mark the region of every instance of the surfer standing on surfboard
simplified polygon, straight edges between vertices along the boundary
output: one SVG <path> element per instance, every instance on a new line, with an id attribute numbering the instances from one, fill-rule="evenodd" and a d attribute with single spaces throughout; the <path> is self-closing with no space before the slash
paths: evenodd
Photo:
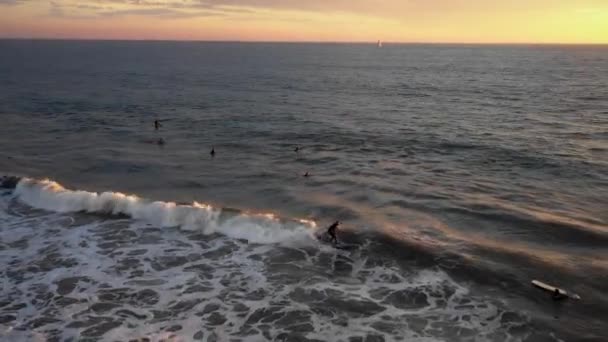
<path id="1" fill-rule="evenodd" d="M 335 245 L 338 243 L 336 233 L 336 231 L 340 223 L 339 221 L 336 221 L 328 228 L 327 233 L 330 237 L 330 241 Z"/>

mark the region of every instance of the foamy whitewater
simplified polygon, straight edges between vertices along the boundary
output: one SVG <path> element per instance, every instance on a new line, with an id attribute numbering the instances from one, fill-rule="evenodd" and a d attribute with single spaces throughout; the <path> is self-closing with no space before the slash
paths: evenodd
<path id="1" fill-rule="evenodd" d="M 219 233 L 232 238 L 242 239 L 255 243 L 274 243 L 291 241 L 301 243 L 312 239 L 310 228 L 315 227 L 315 223 L 303 220 L 290 224 L 278 220 L 271 214 L 248 214 L 240 213 L 220 220 L 221 210 L 215 209 L 208 205 L 203 205 L 195 202 L 190 205 L 179 205 L 173 202 L 147 201 L 141 199 L 136 196 L 113 192 L 104 192 L 100 194 L 94 192 L 65 190 L 58 182 L 47 180 L 38 181 L 26 178 L 18 183 L 14 193 L 20 201 L 33 207 L 62 213 L 77 212 L 118 215 L 124 215 L 133 219 L 143 221 L 158 227 L 177 227 L 190 230 L 198 230 L 206 234 Z"/>
<path id="2" fill-rule="evenodd" d="M 0 341 L 303 341 L 378 342 L 383 341 L 604 342 L 608 333 L 608 47 L 598 46 L 505 46 L 429 45 L 309 44 L 0 40 Z M 557 301 L 530 283 L 536 279 L 580 295 L 581 299 Z M 327 227 L 339 219 L 338 246 L 328 243 Z"/>
<path id="3" fill-rule="evenodd" d="M 321 244 L 312 238 L 313 225 L 286 224 L 268 215 L 233 214 L 222 221 L 220 210 L 198 204 L 188 205 L 160 202 L 148 202 L 137 197 L 111 192 L 98 193 L 67 190 L 54 181 L 26 179 L 20 180 L 13 192 L 2 196 L 3 245 L 0 260 L 11 266 L 6 272 L 5 287 L 10 303 L 3 302 L 3 312 L 16 312 L 18 316 L 2 315 L 6 327 L 2 333 L 6 340 L 97 338 L 104 341 L 126 340 L 142 338 L 189 340 L 270 339 L 291 340 L 303 338 L 325 340 L 335 335 L 351 339 L 433 341 L 425 334 L 433 332 L 441 335 L 512 340 L 510 330 L 527 322 L 528 317 L 506 311 L 502 302 L 489 297 L 471 296 L 468 290 L 439 269 L 405 270 L 392 261 L 367 257 L 368 244 L 348 251 L 341 251 Z M 20 299 L 25 292 L 30 299 L 24 303 Z"/>

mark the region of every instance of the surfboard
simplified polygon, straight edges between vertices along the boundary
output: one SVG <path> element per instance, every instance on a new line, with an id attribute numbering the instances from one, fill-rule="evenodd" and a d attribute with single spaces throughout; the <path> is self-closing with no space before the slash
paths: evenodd
<path id="1" fill-rule="evenodd" d="M 357 248 L 357 245 L 353 244 L 350 244 L 338 242 L 338 244 L 334 245 L 334 248 L 344 250 L 353 250 Z"/>
<path id="2" fill-rule="evenodd" d="M 563 289 L 555 287 L 545 283 L 538 280 L 532 280 L 532 284 L 538 288 L 551 293 L 555 293 L 556 290 L 563 296 L 565 297 L 579 300 L 580 298 L 581 297 L 576 294 L 570 293 L 567 291 Z"/>
<path id="3" fill-rule="evenodd" d="M 316 234 L 316 237 L 318 241 L 324 244 L 329 245 L 337 249 L 346 250 L 352 250 L 356 249 L 359 245 L 347 243 L 340 241 L 339 240 L 337 244 L 332 243 L 329 237 L 326 233 L 319 233 L 321 234 Z"/>

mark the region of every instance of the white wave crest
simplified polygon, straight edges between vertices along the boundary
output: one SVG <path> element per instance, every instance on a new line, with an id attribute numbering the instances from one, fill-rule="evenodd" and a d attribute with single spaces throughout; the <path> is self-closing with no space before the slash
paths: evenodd
<path id="1" fill-rule="evenodd" d="M 233 238 L 246 240 L 253 243 L 278 243 L 292 241 L 310 241 L 313 237 L 314 222 L 302 220 L 297 224 L 286 224 L 273 215 L 267 214 L 250 214 L 244 213 L 236 214 L 222 220 L 220 219 L 221 209 L 215 208 L 209 205 L 195 202 L 189 205 L 183 205 L 172 202 L 148 201 L 133 195 L 127 195 L 117 192 L 106 192 L 100 193 L 77 190 L 69 190 L 53 180 L 37 180 L 24 177 L 17 185 L 14 192 L 19 201 L 36 208 L 57 212 L 82 212 L 117 215 L 125 215 L 131 218 L 144 221 L 156 226 L 165 227 L 178 227 L 188 230 L 202 230 L 205 234 L 219 233 Z"/>

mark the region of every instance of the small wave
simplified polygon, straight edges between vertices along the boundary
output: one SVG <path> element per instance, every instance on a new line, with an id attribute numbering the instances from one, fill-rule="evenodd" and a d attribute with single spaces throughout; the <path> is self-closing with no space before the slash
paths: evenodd
<path id="1" fill-rule="evenodd" d="M 480 149 L 484 147 L 482 146 L 473 144 L 457 142 L 442 142 L 439 146 L 439 148 L 447 150 L 463 150 L 476 149 Z"/>
<path id="2" fill-rule="evenodd" d="M 601 152 L 608 151 L 608 148 L 598 147 L 593 147 L 589 148 L 589 151 L 594 152 Z"/>
<path id="3" fill-rule="evenodd" d="M 476 195 L 467 197 L 471 198 L 464 205 L 448 206 L 442 208 L 443 212 L 472 216 L 493 222 L 503 228 L 493 230 L 494 232 L 514 236 L 525 236 L 527 241 L 545 244 L 547 241 L 560 242 L 552 247 L 563 246 L 570 246 L 596 248 L 604 246 L 608 243 L 608 226 L 601 219 L 584 215 L 575 211 L 551 211 L 538 207 L 513 204 L 502 200 L 493 198 L 489 196 Z"/>
<path id="4" fill-rule="evenodd" d="M 581 96 L 576 98 L 577 100 L 588 101 L 599 101 L 604 100 L 604 97 L 598 96 Z"/>
<path id="5" fill-rule="evenodd" d="M 16 185 L 14 192 L 19 201 L 36 208 L 56 212 L 81 212 L 116 215 L 123 215 L 137 220 L 141 220 L 156 226 L 165 227 L 179 227 L 186 230 L 202 230 L 207 234 L 219 233 L 233 238 L 246 240 L 250 242 L 263 244 L 293 241 L 311 241 L 314 233 L 312 228 L 316 227 L 315 222 L 306 220 L 282 221 L 272 214 L 263 214 L 238 212 L 234 214 L 223 214 L 221 209 L 197 202 L 187 205 L 177 204 L 173 202 L 149 201 L 138 197 L 117 192 L 106 192 L 100 193 L 77 190 L 69 190 L 53 180 L 37 180 L 23 177 Z"/>

